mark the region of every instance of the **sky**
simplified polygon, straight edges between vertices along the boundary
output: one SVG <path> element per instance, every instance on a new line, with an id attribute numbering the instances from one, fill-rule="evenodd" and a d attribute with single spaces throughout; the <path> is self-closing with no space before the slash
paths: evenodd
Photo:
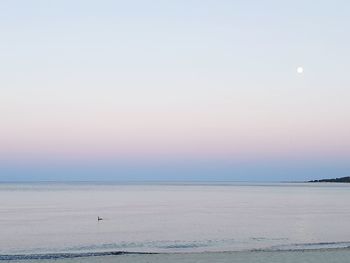
<path id="1" fill-rule="evenodd" d="M 67 180 L 177 180 L 290 181 L 333 177 L 350 176 L 350 34 L 350 2 L 343 0 L 326 1 L 296 0 L 292 1 L 252 0 L 211 0 L 141 1 L 77 0 L 46 1 L 2 0 L 0 7 L 0 181 Z M 303 73 L 297 73 L 297 67 L 303 67 Z"/>

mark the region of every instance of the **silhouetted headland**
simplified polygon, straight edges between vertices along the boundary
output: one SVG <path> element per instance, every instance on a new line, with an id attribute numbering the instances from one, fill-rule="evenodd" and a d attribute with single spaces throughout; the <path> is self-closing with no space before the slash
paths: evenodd
<path id="1" fill-rule="evenodd" d="M 328 179 L 314 180 L 308 181 L 311 182 L 329 182 L 333 183 L 331 182 L 340 183 L 350 183 L 350 176 L 345 177 L 338 178 Z"/>

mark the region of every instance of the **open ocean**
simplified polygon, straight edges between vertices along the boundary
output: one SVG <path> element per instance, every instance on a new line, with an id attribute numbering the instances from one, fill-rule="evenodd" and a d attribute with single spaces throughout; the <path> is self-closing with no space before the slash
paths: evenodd
<path id="1" fill-rule="evenodd" d="M 23 262 L 50 262 L 54 260 L 65 262 L 302 262 L 350 262 L 350 184 L 303 183 L 145 183 L 99 183 L 0 183 L 0 261 Z M 104 219 L 98 222 L 98 215 Z"/>

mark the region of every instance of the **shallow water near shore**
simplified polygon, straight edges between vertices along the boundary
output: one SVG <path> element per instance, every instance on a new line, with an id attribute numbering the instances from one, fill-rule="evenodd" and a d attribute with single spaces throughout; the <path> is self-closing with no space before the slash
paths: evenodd
<path id="1" fill-rule="evenodd" d="M 37 259 L 25 260 L 25 262 L 39 263 L 49 263 L 53 262 L 62 263 L 78 263 L 82 262 L 91 263 L 97 263 L 101 262 L 106 263 L 112 263 L 116 262 L 121 263 L 151 263 L 174 263 L 178 262 L 187 263 L 210 263 L 214 262 L 227 263 L 282 263 L 295 263 L 299 262 L 318 263 L 345 263 L 349 262 L 350 256 L 350 249 L 335 249 L 333 250 L 294 251 L 281 251 L 277 252 L 267 251 L 235 252 L 199 253 L 187 253 L 165 254 L 151 254 L 147 255 L 143 254 L 135 254 L 111 256 L 97 256 L 73 258 L 49 259 Z M 3 262 L 19 263 L 24 262 L 23 260 L 6 260 Z"/>
<path id="2" fill-rule="evenodd" d="M 20 262 L 39 260 L 29 256 L 36 254 L 44 255 L 65 253 L 71 255 L 105 252 L 104 256 L 56 258 L 55 260 L 74 262 L 102 262 L 115 262 L 131 262 L 134 258 L 139 262 L 174 262 L 182 257 L 181 262 L 204 262 L 208 258 L 213 262 L 264 262 L 283 257 L 302 257 L 321 258 L 316 262 L 344 262 L 342 261 L 323 261 L 328 255 L 331 259 L 344 257 L 350 260 L 349 252 L 346 248 L 350 247 L 350 208 L 348 204 L 350 197 L 350 185 L 340 184 L 283 183 L 279 184 L 205 183 L 154 183 L 150 184 L 84 183 L 1 183 L 0 188 L 0 255 L 24 255 Z M 155 255 L 132 254 L 126 255 L 107 255 L 119 251 L 168 253 Z M 265 261 L 254 261 L 254 257 L 265 258 Z M 104 220 L 97 222 L 97 216 L 102 216 Z M 44 256 L 41 261 L 54 260 Z M 15 257 L 5 258 L 1 259 L 15 261 Z M 204 253 L 229 251 L 232 253 Z"/>

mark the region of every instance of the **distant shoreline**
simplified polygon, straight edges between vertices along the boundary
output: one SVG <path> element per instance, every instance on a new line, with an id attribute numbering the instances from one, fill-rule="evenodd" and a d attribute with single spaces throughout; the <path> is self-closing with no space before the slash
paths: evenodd
<path id="1" fill-rule="evenodd" d="M 327 179 L 313 180 L 307 182 L 316 183 L 321 182 L 338 183 L 350 183 L 350 176 L 346 177 L 336 178 L 331 179 Z"/>
<path id="2" fill-rule="evenodd" d="M 42 180 L 38 181 L 0 181 L 0 185 L 7 184 L 16 184 L 33 185 L 31 184 L 40 185 L 48 185 L 46 184 L 55 185 L 117 185 L 219 185 L 258 185 L 281 184 L 289 184 L 312 183 L 320 183 L 324 182 L 337 183 L 350 183 L 350 176 L 346 177 L 326 179 L 322 179 L 303 181 L 304 180 L 296 181 L 209 181 L 205 180 L 201 181 L 200 180 L 196 181 L 178 181 L 174 180 L 164 181 L 142 181 L 144 180 L 136 181 L 118 181 L 116 180 L 106 181 L 46 181 Z"/>

